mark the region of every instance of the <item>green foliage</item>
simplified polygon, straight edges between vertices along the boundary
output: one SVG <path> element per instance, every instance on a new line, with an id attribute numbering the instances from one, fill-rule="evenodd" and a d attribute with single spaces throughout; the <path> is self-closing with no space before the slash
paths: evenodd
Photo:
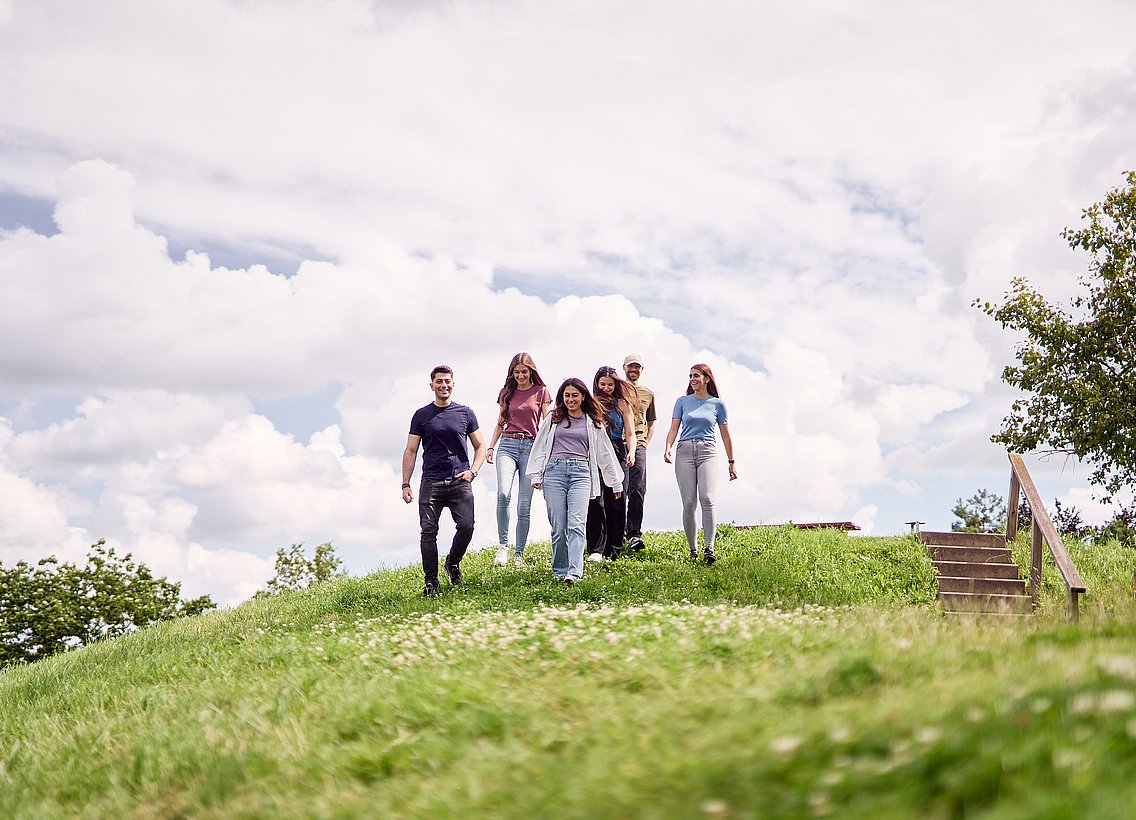
<path id="1" fill-rule="evenodd" d="M 315 584 L 329 580 L 338 574 L 346 574 L 339 571 L 342 563 L 330 542 L 318 545 L 315 549 L 313 557 L 309 560 L 304 553 L 303 542 L 292 544 L 289 549 L 279 548 L 275 554 L 275 576 L 267 582 L 267 594 L 276 594 L 284 591 L 305 589 Z"/>
<path id="2" fill-rule="evenodd" d="M 100 539 L 93 547 L 85 566 L 59 562 L 53 555 L 33 565 L 22 561 L 12 568 L 0 567 L 0 667 L 41 658 L 100 639 L 119 636 L 160 620 L 199 614 L 216 606 L 207 595 L 186 602 L 180 599 L 180 583 L 154 577 L 146 566 L 133 561 L 131 555 L 119 556 Z"/>
<path id="3" fill-rule="evenodd" d="M 1015 401 L 999 432 L 991 440 L 1018 451 L 1046 451 L 1073 455 L 1093 466 L 1090 480 L 1111 495 L 1136 480 L 1136 172 L 1127 172 L 1126 185 L 1110 191 L 1103 200 L 1082 212 L 1087 225 L 1077 230 L 1067 228 L 1062 235 L 1073 248 L 1090 254 L 1089 270 L 1079 278 L 1086 292 L 1073 298 L 1066 308 L 1049 302 L 1024 278 L 1015 278 L 1002 306 L 975 303 L 1003 326 L 1027 335 L 1017 346 L 1018 363 L 1004 368 L 1003 380 L 1028 394 Z"/>
<path id="4" fill-rule="evenodd" d="M 1136 797 L 1133 683 L 1136 679 L 1136 609 L 1131 604 L 1132 550 L 1070 545 L 1090 589 L 1077 628 L 1064 625 L 1064 595 L 1047 563 L 1040 616 L 994 622 L 945 618 L 925 597 L 897 593 L 931 565 L 924 549 L 909 538 L 865 538 L 772 528 L 726 533 L 713 568 L 688 561 L 682 534 L 649 533 L 645 553 L 607 565 L 587 565 L 584 583 L 567 588 L 550 580 L 548 545 L 533 545 L 533 561 L 495 568 L 492 550 L 470 553 L 463 563 L 468 582 L 433 599 L 421 598 L 421 570 L 411 567 L 331 581 L 294 594 L 264 597 L 202 618 L 178 619 L 0 675 L 0 817 L 654 817 L 1124 817 Z M 818 602 L 862 596 L 856 606 L 823 606 Z"/>
<path id="5" fill-rule="evenodd" d="M 951 531 L 972 532 L 1000 532 L 1006 529 L 1006 506 L 1002 497 L 981 488 L 977 493 L 965 502 L 960 497 L 951 512 L 961 520 L 952 522 Z"/>
<path id="6" fill-rule="evenodd" d="M 1113 540 L 1125 547 L 1131 548 L 1136 547 L 1136 503 L 1120 509 L 1114 517 L 1095 532 L 1095 541 L 1101 541 Z"/>

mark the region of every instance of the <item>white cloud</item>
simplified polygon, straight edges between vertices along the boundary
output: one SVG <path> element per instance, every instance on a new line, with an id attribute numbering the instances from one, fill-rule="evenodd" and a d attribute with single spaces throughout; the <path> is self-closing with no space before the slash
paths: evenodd
<path id="1" fill-rule="evenodd" d="M 6 544 L 72 543 L 95 533 L 116 537 L 227 600 L 260 583 L 272 550 L 297 540 L 334 540 L 351 554 L 353 570 L 416 559 L 416 514 L 394 494 L 409 414 L 428 400 L 427 370 L 443 360 L 457 369 L 457 396 L 488 423 L 509 356 L 529 349 L 553 385 L 635 350 L 649 358 L 644 380 L 658 391 L 663 429 L 690 362 L 711 362 L 728 399 L 742 478 L 720 489 L 723 521 L 864 517 L 885 532 L 907 517 L 874 497 L 892 493 L 944 507 L 1005 471 L 1005 455 L 987 441 L 1010 401 L 997 379 L 1013 343 L 969 303 L 997 297 L 1019 272 L 1062 294 L 1085 263 L 1066 249 L 1057 232 L 1120 179 L 1136 129 L 1132 105 L 1136 9 L 1100 2 L 1019 7 L 972 3 L 946 11 L 884 0 L 857 6 L 584 2 L 569 9 L 546 3 L 202 2 L 190 8 L 129 0 L 0 2 L 0 189 L 56 202 L 57 234 L 0 233 L 0 398 L 18 405 L 18 423 L 0 443 L 0 477 L 22 504 L 6 523 Z M 333 421 L 306 442 L 284 434 L 257 403 L 320 392 L 341 384 Z M 651 468 L 648 526 L 677 528 L 677 491 L 657 452 Z M 492 470 L 478 486 L 479 539 L 493 540 Z M 75 412 L 40 420 L 35 409 L 57 396 L 76 397 Z M 257 261 L 309 256 L 290 277 Z M 224 267 L 209 258 L 210 247 L 249 261 Z M 1064 490 L 1083 478 L 1041 472 Z"/>

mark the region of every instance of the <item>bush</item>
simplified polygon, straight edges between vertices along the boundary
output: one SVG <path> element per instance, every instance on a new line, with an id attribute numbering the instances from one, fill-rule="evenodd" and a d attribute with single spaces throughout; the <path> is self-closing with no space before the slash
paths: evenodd
<path id="1" fill-rule="evenodd" d="M 339 571 L 342 561 L 336 554 L 330 542 L 318 545 L 311 560 L 304 555 L 303 542 L 292 544 L 288 550 L 281 548 L 277 550 L 275 560 L 275 576 L 267 582 L 267 591 L 257 595 L 274 594 L 289 590 L 305 589 L 314 584 L 328 580 L 335 576 L 345 574 Z"/>
<path id="2" fill-rule="evenodd" d="M 93 547 L 85 566 L 61 563 L 52 555 L 33 565 L 22 561 L 9 569 L 0 564 L 0 668 L 16 663 L 32 661 L 103 638 L 121 635 L 157 621 L 202 613 L 217 606 L 207 595 L 186 602 L 180 599 L 180 583 L 154 577 L 145 565 L 133 561 L 130 553 L 120 557 L 100 539 Z"/>

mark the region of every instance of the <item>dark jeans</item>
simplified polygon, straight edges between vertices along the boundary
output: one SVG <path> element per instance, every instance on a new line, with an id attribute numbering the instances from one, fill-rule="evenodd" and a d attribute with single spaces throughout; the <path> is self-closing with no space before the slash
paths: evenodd
<path id="1" fill-rule="evenodd" d="M 645 496 L 647 488 L 647 476 L 646 447 L 642 445 L 637 445 L 634 465 L 627 471 L 627 477 L 625 481 L 625 496 L 627 508 L 625 534 L 628 539 L 635 537 L 641 538 Z"/>
<path id="2" fill-rule="evenodd" d="M 436 480 L 422 478 L 419 491 L 419 508 L 421 532 L 421 557 L 426 582 L 438 583 L 438 557 L 437 538 L 441 511 L 448 507 L 457 529 L 446 562 L 450 566 L 458 565 L 472 539 L 474 528 L 474 501 L 471 483 L 459 478 Z"/>
<path id="3" fill-rule="evenodd" d="M 616 499 L 615 492 L 605 484 L 602 484 L 602 495 L 590 501 L 587 519 L 587 540 L 589 553 L 598 552 L 609 558 L 616 558 L 621 554 L 623 543 L 623 535 L 627 513 L 626 496 Z M 620 464 L 625 466 L 626 452 L 624 441 L 612 439 L 612 444 Z M 626 467 L 623 466 L 624 476 L 624 484 L 626 484 Z"/>

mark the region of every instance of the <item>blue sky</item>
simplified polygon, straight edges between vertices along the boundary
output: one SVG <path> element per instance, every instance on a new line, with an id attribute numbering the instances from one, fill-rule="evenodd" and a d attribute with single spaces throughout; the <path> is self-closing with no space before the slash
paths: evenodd
<path id="1" fill-rule="evenodd" d="M 1015 344 L 971 303 L 999 297 L 1018 274 L 1058 297 L 1072 293 L 1084 264 L 1058 235 L 1132 168 L 1136 131 L 1136 8 L 1110 2 L 921 4 L 651 3 L 424 2 L 203 0 L 187 8 L 132 0 L 0 2 L 0 556 L 5 563 L 52 553 L 79 559 L 100 536 L 121 544 L 192 592 L 236 602 L 266 582 L 277 547 L 333 540 L 354 572 L 417 560 L 417 517 L 399 498 L 399 459 L 412 409 L 429 401 L 428 369 L 445 360 L 457 370 L 456 397 L 488 421 L 510 356 L 527 349 L 552 383 L 640 352 L 665 416 L 695 360 L 713 365 L 730 410 L 740 478 L 720 491 L 722 521 L 853 520 L 877 535 L 902 531 L 910 518 L 946 529 L 954 501 L 984 486 L 1004 495 L 1008 463 L 989 439 L 1014 397 L 998 378 Z M 678 491 L 657 445 L 649 460 L 648 527 L 679 528 Z M 1041 491 L 1099 515 L 1078 464 L 1033 461 Z M 494 542 L 492 470 L 478 483 L 478 546 Z"/>

